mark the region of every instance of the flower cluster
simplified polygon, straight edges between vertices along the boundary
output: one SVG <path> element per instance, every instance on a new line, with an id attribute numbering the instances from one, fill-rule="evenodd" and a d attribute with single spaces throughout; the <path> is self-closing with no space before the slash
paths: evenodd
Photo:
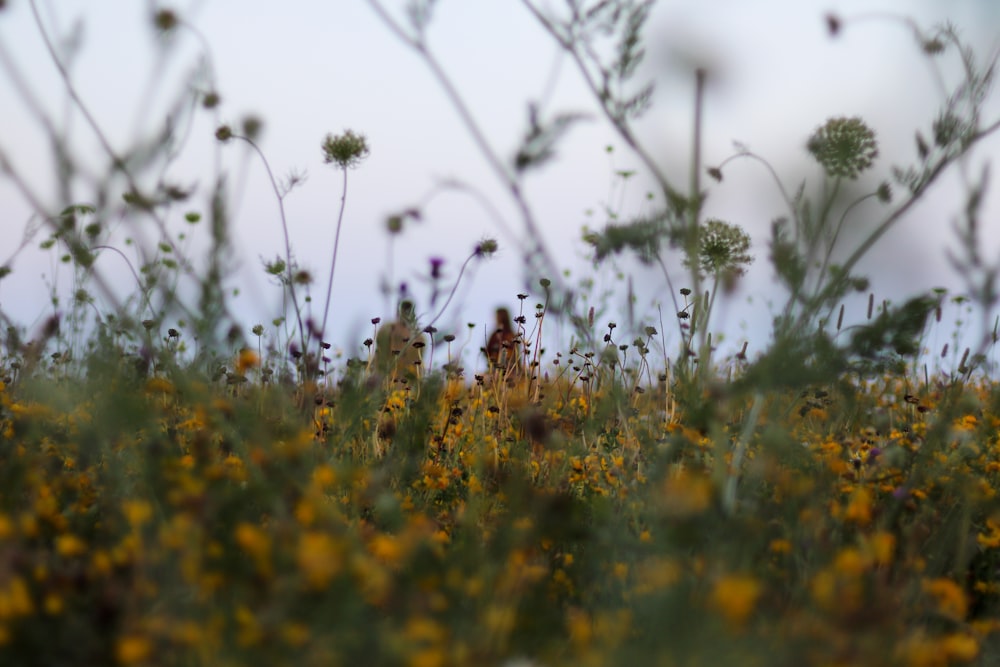
<path id="1" fill-rule="evenodd" d="M 862 119 L 855 117 L 850 118 L 838 117 L 829 120 L 814 132 L 807 143 L 807 149 L 830 176 L 855 179 L 864 171 L 871 167 L 879 153 L 874 131 L 867 126 Z"/>

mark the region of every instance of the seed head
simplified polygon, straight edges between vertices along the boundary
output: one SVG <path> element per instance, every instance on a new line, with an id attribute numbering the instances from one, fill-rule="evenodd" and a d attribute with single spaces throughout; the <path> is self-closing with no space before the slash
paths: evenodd
<path id="1" fill-rule="evenodd" d="M 221 100 L 219 93 L 215 91 L 210 91 L 205 93 L 202 99 L 202 106 L 206 109 L 212 109 L 218 106 Z"/>
<path id="2" fill-rule="evenodd" d="M 492 238 L 485 238 L 476 245 L 476 255 L 484 258 L 488 258 L 497 252 L 498 248 L 498 242 Z"/>
<path id="3" fill-rule="evenodd" d="M 155 13 L 154 18 L 154 24 L 158 30 L 166 32 L 171 30 L 177 26 L 179 20 L 175 12 L 165 9 Z"/>
<path id="4" fill-rule="evenodd" d="M 825 17 L 826 27 L 831 37 L 834 37 L 838 35 L 842 26 L 840 18 L 836 15 L 832 13 L 828 13 Z"/>
<path id="5" fill-rule="evenodd" d="M 878 199 L 883 203 L 890 203 L 892 198 L 892 193 L 890 184 L 887 182 L 882 182 L 879 186 L 876 192 Z"/>

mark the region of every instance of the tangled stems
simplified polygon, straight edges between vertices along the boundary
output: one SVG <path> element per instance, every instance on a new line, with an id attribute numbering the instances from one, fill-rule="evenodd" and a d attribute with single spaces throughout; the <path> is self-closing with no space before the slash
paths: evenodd
<path id="1" fill-rule="evenodd" d="M 467 131 L 497 178 L 507 190 L 517 209 L 525 228 L 526 235 L 532 242 L 532 248 L 525 254 L 524 261 L 529 268 L 539 268 L 535 265 L 540 262 L 544 275 L 561 275 L 544 240 L 544 236 L 532 210 L 525 197 L 520 180 L 514 176 L 488 140 L 485 133 L 452 80 L 429 48 L 424 36 L 426 16 L 417 21 L 415 34 L 410 34 L 389 12 L 379 0 L 367 0 L 369 5 L 379 18 L 401 42 L 416 52 L 424 61 L 454 107 Z"/>
<path id="2" fill-rule="evenodd" d="M 465 272 L 470 263 L 475 259 L 480 258 L 485 259 L 490 257 L 496 252 L 498 245 L 494 239 L 485 239 L 477 244 L 474 250 L 463 263 L 453 286 L 447 298 L 439 311 L 428 324 L 427 327 L 431 327 L 441 318 L 448 307 L 454 296 Z"/>
<path id="3" fill-rule="evenodd" d="M 295 290 L 290 238 L 284 204 L 284 199 L 287 192 L 282 192 L 265 155 L 256 143 L 249 136 L 235 134 L 229 126 L 222 126 L 216 130 L 216 138 L 223 142 L 233 139 L 241 140 L 247 143 L 256 153 L 262 161 L 278 202 L 280 218 L 284 237 L 285 249 L 286 274 L 285 278 L 293 304 L 297 320 L 301 348 L 305 350 L 305 329 L 303 325 L 300 308 Z"/>

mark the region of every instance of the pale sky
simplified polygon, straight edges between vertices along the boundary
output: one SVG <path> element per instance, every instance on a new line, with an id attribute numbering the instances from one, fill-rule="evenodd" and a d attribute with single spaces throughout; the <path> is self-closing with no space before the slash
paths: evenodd
<path id="1" fill-rule="evenodd" d="M 341 187 L 341 174 L 322 163 L 323 136 L 349 129 L 367 135 L 371 156 L 349 175 L 347 206 L 334 285 L 330 339 L 348 355 L 361 355 L 372 317 L 389 317 L 392 307 L 377 289 L 386 272 L 385 216 L 425 201 L 437 184 L 456 177 L 479 188 L 517 233 L 522 230 L 515 210 L 427 67 L 389 32 L 364 0 L 277 3 L 258 0 L 211 0 L 174 5 L 206 38 L 222 98 L 217 119 L 235 125 L 249 113 L 265 121 L 259 143 L 279 178 L 297 169 L 309 178 L 285 199 L 295 258 L 317 278 L 312 293 L 317 308 L 323 303 Z M 898 24 L 877 21 L 848 26 L 838 39 L 829 39 L 822 17 L 831 10 L 845 16 L 882 11 L 910 15 L 925 27 L 950 19 L 985 58 L 1000 45 L 1000 15 L 986 2 L 735 0 L 660 1 L 647 29 L 647 74 L 658 81 L 652 110 L 640 126 L 641 134 L 679 188 L 685 186 L 691 133 L 692 79 L 677 55 L 711 65 L 715 77 L 706 99 L 703 156 L 707 165 L 730 156 L 734 139 L 769 158 L 792 190 L 803 175 L 818 183 L 819 173 L 806 159 L 805 140 L 827 117 L 860 115 L 877 131 L 882 150 L 871 183 L 887 178 L 890 165 L 911 159 L 915 128 L 928 129 L 938 107 L 932 78 L 909 33 Z M 148 84 L 158 50 L 148 23 L 149 5 L 131 0 L 37 0 L 45 28 L 62 43 L 79 26 L 72 79 L 89 110 L 118 150 L 159 129 L 181 79 L 204 54 L 204 44 L 184 30 L 175 35 L 167 66 Z M 542 97 L 557 61 L 558 50 L 516 0 L 440 0 L 430 32 L 430 45 L 501 157 L 510 158 L 525 127 L 526 102 Z M 571 62 L 563 58 L 547 111 L 589 112 L 595 119 L 571 130 L 555 161 L 526 180 L 526 191 L 552 251 L 572 284 L 584 277 L 596 278 L 595 296 L 606 288 L 617 290 L 603 321 L 623 322 L 624 287 L 611 267 L 595 272 L 580 241 L 581 225 L 602 226 L 604 218 L 586 215 L 611 201 L 625 216 L 643 210 L 646 187 L 639 176 L 622 192 L 612 188 L 614 170 L 640 167 L 596 114 Z M 517 308 L 516 294 L 526 288 L 517 249 L 486 211 L 467 195 L 439 194 L 423 209 L 424 221 L 407 229 L 394 248 L 393 282 L 406 281 L 426 322 L 431 315 L 426 277 L 431 256 L 444 258 L 444 276 L 451 280 L 480 237 L 497 236 L 501 255 L 469 274 L 437 328 L 465 340 L 468 321 L 476 324 L 468 350 L 477 351 L 499 305 Z M 247 328 L 280 315 L 281 292 L 263 274 L 260 260 L 284 251 L 277 204 L 260 162 L 239 144 L 217 146 L 213 113 L 198 111 L 183 152 L 167 173 L 169 181 L 197 189 L 193 199 L 169 213 L 172 229 L 182 230 L 185 210 L 206 210 L 216 158 L 229 174 L 230 204 L 239 271 L 227 284 L 241 289 L 232 306 Z M 740 224 L 753 236 L 757 260 L 738 294 L 721 310 L 716 325 L 736 347 L 748 336 L 758 350 L 764 345 L 769 300 L 780 306 L 766 254 L 769 220 L 783 213 L 778 195 L 762 169 L 746 163 L 728 168 L 725 182 L 711 189 L 705 214 Z M 938 285 L 960 287 L 944 256 L 944 248 L 953 244 L 950 223 L 959 212 L 952 179 L 890 235 L 863 268 L 871 272 L 877 297 L 897 299 Z M 56 127 L 71 127 L 71 144 L 89 170 L 102 171 L 107 161 L 81 115 L 67 104 L 64 88 L 44 47 L 27 0 L 11 0 L 0 14 L 0 45 Z M 49 146 L 35 113 L 13 84 L 10 66 L 0 68 L 0 148 L 48 211 L 61 209 Z M 29 329 L 50 313 L 50 284 L 67 300 L 70 273 L 37 247 L 44 231 L 13 262 L 14 273 L 0 282 L 0 309 Z M 34 211 L 20 192 L 0 173 L 0 263 L 13 253 Z M 657 301 L 670 311 L 664 278 L 623 257 L 618 266 L 633 277 L 640 299 L 636 316 L 654 314 Z M 97 264 L 127 294 L 132 278 L 108 253 Z M 121 241 L 135 232 L 122 223 L 115 238 L 134 262 L 136 254 Z M 991 228 L 987 257 L 995 257 L 999 233 Z M 73 198 L 92 203 L 94 194 L 81 186 Z M 204 226 L 192 234 L 192 250 L 202 246 Z M 988 149 L 970 163 L 977 171 Z M 403 3 L 384 0 L 396 12 Z M 533 289 L 528 310 L 540 297 Z"/>

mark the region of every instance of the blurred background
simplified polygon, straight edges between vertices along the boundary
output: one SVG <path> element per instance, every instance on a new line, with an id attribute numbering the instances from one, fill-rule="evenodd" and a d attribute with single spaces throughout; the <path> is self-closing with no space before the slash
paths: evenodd
<path id="1" fill-rule="evenodd" d="M 73 275 L 54 250 L 41 250 L 40 207 L 54 216 L 69 197 L 78 203 L 96 203 L 84 177 L 60 192 L 57 161 L 42 115 L 73 149 L 81 173 L 104 174 L 109 162 L 94 133 L 70 100 L 36 23 L 43 24 L 89 112 L 117 150 L 162 131 L 173 101 L 193 84 L 210 89 L 204 65 L 210 62 L 221 103 L 214 111 L 195 109 L 182 149 L 165 174 L 166 180 L 194 190 L 190 200 L 172 208 L 167 219 L 195 258 L 206 248 L 207 231 L 184 223 L 185 211 L 207 212 L 216 168 L 226 175 L 234 250 L 225 284 L 245 331 L 282 315 L 282 293 L 261 265 L 284 251 L 276 198 L 261 162 L 240 143 L 220 145 L 213 136 L 219 122 L 238 126 L 249 116 L 263 121 L 259 143 L 277 177 L 306 176 L 285 198 L 294 257 L 313 277 L 314 317 L 324 300 L 342 184 L 341 173 L 322 163 L 322 138 L 350 129 L 366 136 L 372 154 L 348 175 L 347 200 L 327 335 L 339 355 L 362 356 L 372 317 L 390 318 L 403 282 L 426 323 L 444 303 L 440 295 L 432 308 L 431 259 L 441 259 L 442 285 L 449 286 L 478 241 L 488 236 L 500 241 L 497 258 L 473 266 L 435 327 L 455 334 L 475 368 L 498 305 L 518 311 L 517 293 L 528 293 L 527 314 L 542 297 L 536 278 L 526 276 L 515 242 L 523 233 L 517 211 L 428 68 L 389 31 L 366 2 L 194 1 L 170 6 L 193 30 L 158 36 L 150 18 L 158 6 L 131 0 L 8 0 L 0 15 L 0 150 L 12 170 L 0 176 L 0 259 L 14 271 L 0 282 L 0 310 L 30 334 L 53 310 L 52 293 L 68 303 Z M 735 140 L 767 158 L 791 191 L 804 179 L 817 186 L 822 174 L 805 153 L 806 138 L 830 116 L 861 116 L 877 132 L 881 155 L 865 183 L 871 187 L 890 176 L 890 166 L 913 161 L 915 129 L 927 132 L 942 100 L 929 64 L 905 25 L 885 20 L 850 21 L 851 17 L 883 13 L 910 16 L 924 28 L 951 21 L 984 61 L 1000 46 L 1000 7 L 982 0 L 931 1 L 663 0 L 656 5 L 646 31 L 647 55 L 638 79 L 656 80 L 652 109 L 638 125 L 640 136 L 678 188 L 686 189 L 691 148 L 694 66 L 709 69 L 704 121 L 703 159 L 710 166 L 733 154 Z M 677 344 L 665 278 L 626 256 L 599 268 L 592 264 L 580 230 L 606 225 L 608 207 L 624 218 L 649 210 L 650 179 L 599 115 L 575 68 L 520 3 L 503 0 L 440 0 L 429 31 L 429 44 L 500 157 L 511 159 L 526 128 L 528 102 L 542 102 L 544 112 L 579 111 L 592 116 L 570 130 L 553 161 L 528 176 L 525 192 L 567 283 L 583 288 L 582 310 L 595 306 L 598 332 L 615 320 L 624 341 L 647 323 L 659 327 L 657 306 L 662 304 L 671 355 Z M 771 220 L 785 212 L 768 172 L 748 160 L 727 166 L 725 181 L 711 186 L 704 214 L 741 225 L 753 236 L 756 261 L 736 292 L 720 305 L 714 328 L 731 350 L 748 340 L 750 353 L 764 349 L 772 315 L 783 302 L 768 261 L 767 238 Z M 964 286 L 945 258 L 962 205 L 960 172 L 943 179 L 858 269 L 871 277 L 876 299 L 897 299 L 939 286 L 958 294 Z M 155 233 L 140 222 L 114 221 L 117 245 L 138 265 L 127 239 L 155 241 Z M 123 296 L 136 284 L 124 262 L 106 254 L 96 264 Z M 389 244 L 386 217 L 417 205 L 423 214 Z M 505 222 L 504 226 L 473 196 L 439 188 L 453 178 L 474 185 Z M 986 259 L 998 257 L 1000 234 L 995 223 L 984 230 Z M 994 137 L 972 156 L 968 167 L 975 174 L 998 145 Z M 839 36 L 830 38 L 824 18 L 831 11 L 849 20 Z M 867 293 L 848 305 L 848 320 L 864 318 Z M 955 318 L 970 319 L 957 305 L 937 336 L 947 341 Z M 631 323 L 625 308 L 629 282 L 636 296 Z M 996 196 L 988 192 L 986 221 L 996 217 Z M 675 288 L 685 284 L 679 258 L 674 263 Z M 403 3 L 386 0 L 386 7 L 402 17 Z M 946 76 L 958 64 L 940 62 Z"/>

